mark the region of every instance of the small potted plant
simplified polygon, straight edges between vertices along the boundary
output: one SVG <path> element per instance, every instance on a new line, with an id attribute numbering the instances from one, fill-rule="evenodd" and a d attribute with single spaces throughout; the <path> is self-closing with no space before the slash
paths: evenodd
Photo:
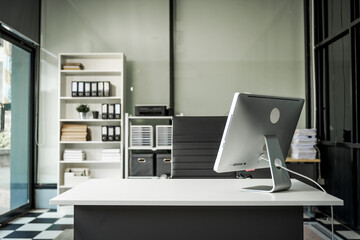
<path id="1" fill-rule="evenodd" d="M 79 104 L 81 105 L 77 106 L 76 110 L 78 111 L 80 115 L 80 119 L 86 119 L 87 112 L 90 110 L 89 106 L 85 104 Z"/>

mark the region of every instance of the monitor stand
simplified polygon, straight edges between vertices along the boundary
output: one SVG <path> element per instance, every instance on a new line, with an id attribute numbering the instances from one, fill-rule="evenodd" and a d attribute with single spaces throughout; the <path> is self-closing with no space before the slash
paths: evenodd
<path id="1" fill-rule="evenodd" d="M 251 191 L 272 192 L 285 191 L 291 187 L 291 181 L 288 172 L 280 167 L 276 167 L 275 163 L 282 166 L 286 167 L 284 157 L 281 150 L 280 145 L 276 136 L 264 136 L 265 142 L 270 168 L 272 179 L 273 186 L 256 186 L 245 188 L 243 190 Z"/>

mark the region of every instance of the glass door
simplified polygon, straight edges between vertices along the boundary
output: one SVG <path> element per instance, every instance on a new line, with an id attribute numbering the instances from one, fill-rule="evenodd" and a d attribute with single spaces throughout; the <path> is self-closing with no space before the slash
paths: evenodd
<path id="1" fill-rule="evenodd" d="M 5 215 L 25 205 L 29 204 L 30 174 L 30 161 L 32 152 L 30 146 L 31 124 L 30 100 L 31 60 L 31 52 L 17 46 L 8 41 L 0 38 L 0 224 L 4 219 Z"/>

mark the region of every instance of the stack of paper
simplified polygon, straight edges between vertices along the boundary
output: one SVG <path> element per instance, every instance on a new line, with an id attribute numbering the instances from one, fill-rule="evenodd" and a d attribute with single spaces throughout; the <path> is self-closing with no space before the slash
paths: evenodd
<path id="1" fill-rule="evenodd" d="M 120 161 L 120 149 L 103 149 L 102 152 L 102 161 Z"/>
<path id="2" fill-rule="evenodd" d="M 84 151 L 82 150 L 72 150 L 66 149 L 64 150 L 63 159 L 65 161 L 82 161 L 86 159 L 86 155 Z"/>
<path id="3" fill-rule="evenodd" d="M 316 157 L 316 149 L 313 147 L 315 146 L 317 141 L 316 134 L 316 129 L 297 129 L 295 132 L 292 142 L 291 147 L 291 157 L 295 159 L 315 159 Z"/>
<path id="4" fill-rule="evenodd" d="M 88 137 L 88 132 L 87 130 L 88 128 L 86 124 L 63 124 L 61 131 L 61 141 L 87 141 L 89 136 Z"/>
<path id="5" fill-rule="evenodd" d="M 64 64 L 63 65 L 63 70 L 83 70 L 84 68 L 83 64 L 79 63 L 66 63 Z"/>

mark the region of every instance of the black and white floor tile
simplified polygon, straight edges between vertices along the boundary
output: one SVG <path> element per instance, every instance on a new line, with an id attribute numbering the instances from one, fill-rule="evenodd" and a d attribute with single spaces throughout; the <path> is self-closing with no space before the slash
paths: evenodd
<path id="1" fill-rule="evenodd" d="M 7 225 L 0 228 L 0 239 L 21 240 L 33 240 L 31 239 L 54 240 L 62 233 L 67 229 L 73 229 L 73 224 L 74 220 L 72 215 L 61 215 L 56 212 L 56 210 L 40 209 L 31 211 L 26 215 L 12 221 Z M 317 234 L 322 239 L 331 239 L 331 223 L 328 217 L 320 213 L 316 213 L 315 215 L 310 217 L 304 214 L 304 225 L 313 232 Z M 335 220 L 334 225 L 335 240 L 360 240 L 360 234 L 352 231 Z"/>
<path id="2" fill-rule="evenodd" d="M 41 239 L 44 240 L 52 240 L 58 237 L 64 230 L 73 228 L 73 215 L 61 215 L 56 212 L 56 210 L 40 209 L 38 210 L 32 210 L 26 215 L 9 222 L 9 224 L 3 227 L 0 227 L 0 239 L 23 240 Z"/>

